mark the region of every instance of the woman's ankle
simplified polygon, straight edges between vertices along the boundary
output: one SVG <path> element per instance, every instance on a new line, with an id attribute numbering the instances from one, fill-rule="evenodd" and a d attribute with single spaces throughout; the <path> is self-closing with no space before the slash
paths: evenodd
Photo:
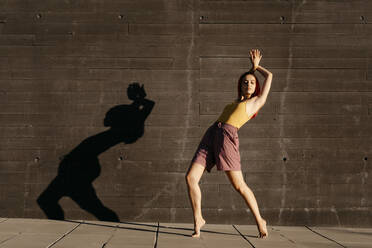
<path id="1" fill-rule="evenodd" d="M 257 224 L 262 223 L 264 221 L 265 221 L 261 216 L 257 218 L 256 221 Z"/>
<path id="2" fill-rule="evenodd" d="M 197 216 L 199 217 L 194 217 L 194 221 L 195 223 L 198 222 L 203 222 L 204 220 L 205 219 L 201 216 Z"/>

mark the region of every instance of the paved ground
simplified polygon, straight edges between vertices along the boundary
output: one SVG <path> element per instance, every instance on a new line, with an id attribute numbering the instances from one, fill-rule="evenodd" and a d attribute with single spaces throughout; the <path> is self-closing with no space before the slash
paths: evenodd
<path id="1" fill-rule="evenodd" d="M 16 248 L 29 247 L 51 247 L 68 248 L 72 247 L 85 248 L 114 248 L 118 247 L 148 248 L 161 247 L 190 248 L 220 248 L 224 247 L 231 248 L 237 247 L 278 248 L 302 247 L 321 248 L 345 247 L 356 248 L 372 248 L 372 228 L 347 228 L 325 227 L 312 227 L 300 226 L 296 227 L 280 226 L 268 226 L 269 237 L 263 240 L 256 237 L 257 233 L 256 227 L 251 225 L 217 225 L 207 224 L 202 231 L 200 240 L 191 238 L 192 224 L 141 223 L 117 223 L 93 221 L 61 221 L 30 219 L 14 219 L 0 218 L 0 247 L 12 247 Z"/>

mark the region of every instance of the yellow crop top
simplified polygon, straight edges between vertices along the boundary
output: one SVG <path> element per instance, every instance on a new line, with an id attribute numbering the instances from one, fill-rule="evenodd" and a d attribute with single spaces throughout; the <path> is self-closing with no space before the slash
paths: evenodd
<path id="1" fill-rule="evenodd" d="M 242 101 L 244 102 L 234 102 L 230 104 L 226 105 L 222 113 L 217 120 L 217 121 L 229 124 L 234 126 L 238 128 L 238 129 L 242 126 L 250 119 L 256 116 L 257 113 L 255 114 L 250 118 L 246 112 L 246 101 Z"/>

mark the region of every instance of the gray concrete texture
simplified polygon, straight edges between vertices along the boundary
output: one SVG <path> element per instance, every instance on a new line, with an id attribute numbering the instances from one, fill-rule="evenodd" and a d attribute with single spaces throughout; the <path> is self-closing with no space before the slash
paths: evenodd
<path id="1" fill-rule="evenodd" d="M 206 128 L 215 121 L 225 105 L 236 98 L 236 83 L 240 74 L 250 69 L 249 49 L 258 48 L 263 52 L 262 65 L 274 73 L 274 77 L 268 99 L 256 118 L 247 123 L 239 132 L 243 174 L 248 185 L 255 193 L 262 216 L 272 225 L 299 225 L 372 227 L 371 157 L 372 153 L 372 69 L 371 65 L 372 19 L 372 2 L 368 0 L 315 1 L 221 1 L 203 0 L 43 1 L 0 1 L 0 89 L 0 216 L 11 218 L 46 218 L 36 200 L 56 176 L 63 157 L 83 141 L 109 129 L 103 125 L 106 113 L 114 106 L 132 103 L 125 92 L 132 82 L 143 84 L 148 98 L 156 103 L 146 121 L 144 134 L 135 143 L 119 143 L 99 154 L 100 175 L 92 184 L 99 200 L 123 221 L 178 223 L 190 223 L 192 219 L 184 177 L 194 152 Z M 204 176 L 201 181 L 203 213 L 208 223 L 223 224 L 238 225 L 255 224 L 241 197 L 233 190 L 225 176 L 214 169 L 213 173 Z M 59 202 L 67 219 L 97 219 L 74 200 L 64 196 Z M 103 240 L 111 235 L 113 229 L 109 229 Z M 264 81 L 259 75 L 261 87 Z M 235 236 L 240 242 L 247 242 Z"/>
<path id="2" fill-rule="evenodd" d="M 42 247 L 53 248 L 59 247 L 64 248 L 74 247 L 105 248 L 123 247 L 148 248 L 192 247 L 199 248 L 220 248 L 224 247 L 241 248 L 289 248 L 293 247 L 312 248 L 335 248 L 339 247 L 356 248 L 371 248 L 372 232 L 371 228 L 323 227 L 295 226 L 268 226 L 269 236 L 264 239 L 257 238 L 257 226 L 247 225 L 232 225 L 208 224 L 202 229 L 200 238 L 190 238 L 193 228 L 192 224 L 174 223 L 159 223 L 123 222 L 119 223 L 96 221 L 87 221 L 77 220 L 63 221 L 32 219 L 0 219 L 0 246 L 8 248 L 38 248 Z"/>

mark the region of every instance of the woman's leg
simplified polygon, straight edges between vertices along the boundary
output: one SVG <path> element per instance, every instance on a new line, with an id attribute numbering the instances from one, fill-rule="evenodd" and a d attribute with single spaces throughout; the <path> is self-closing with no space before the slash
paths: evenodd
<path id="1" fill-rule="evenodd" d="M 235 190 L 243 197 L 248 207 L 249 207 L 255 218 L 256 222 L 259 232 L 259 237 L 263 238 L 267 236 L 268 236 L 268 234 L 266 226 L 266 222 L 260 215 L 258 207 L 257 202 L 253 193 L 249 187 L 247 186 L 245 182 L 241 171 L 226 171 L 226 173 Z"/>
<path id="2" fill-rule="evenodd" d="M 193 237 L 199 237 L 200 235 L 200 231 L 201 227 L 205 224 L 205 221 L 202 216 L 201 209 L 201 191 L 199 186 L 199 182 L 202 175 L 205 169 L 206 168 L 202 165 L 197 163 L 192 163 L 186 175 L 186 181 L 187 183 L 189 196 L 193 211 L 194 219 L 194 227 L 195 231 L 192 236 Z"/>

